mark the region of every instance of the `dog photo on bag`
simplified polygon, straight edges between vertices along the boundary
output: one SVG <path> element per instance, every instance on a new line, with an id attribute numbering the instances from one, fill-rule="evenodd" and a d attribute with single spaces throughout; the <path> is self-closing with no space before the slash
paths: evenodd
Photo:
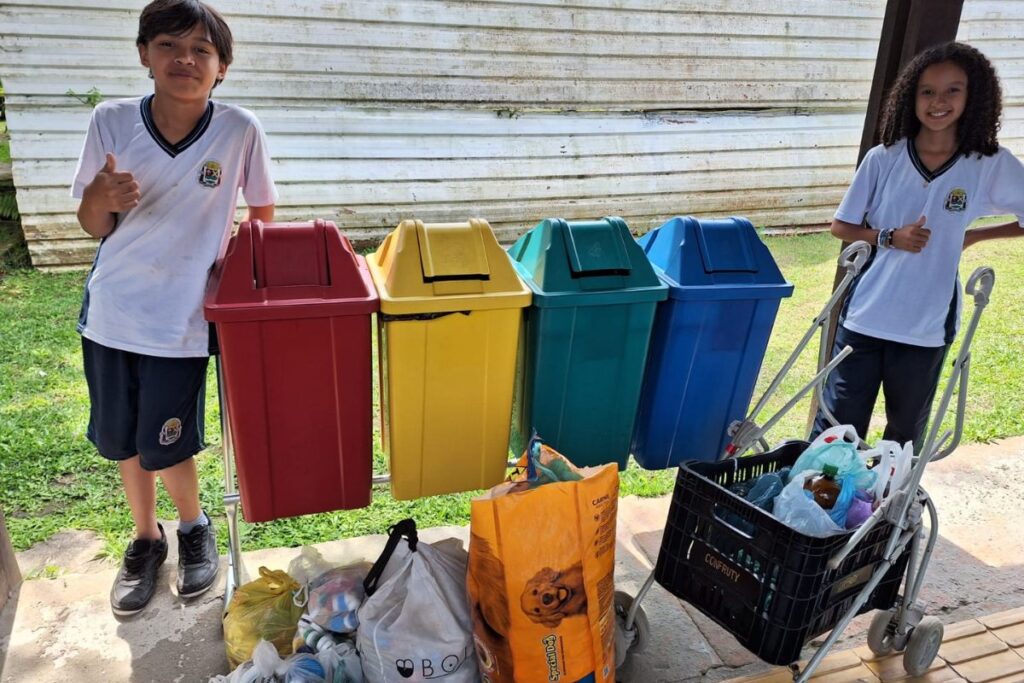
<path id="1" fill-rule="evenodd" d="M 551 628 L 557 628 L 564 618 L 586 614 L 587 602 L 583 574 L 582 564 L 576 563 L 567 569 L 560 571 L 545 567 L 536 573 L 527 583 L 521 595 L 521 605 L 523 610 L 531 620 Z"/>

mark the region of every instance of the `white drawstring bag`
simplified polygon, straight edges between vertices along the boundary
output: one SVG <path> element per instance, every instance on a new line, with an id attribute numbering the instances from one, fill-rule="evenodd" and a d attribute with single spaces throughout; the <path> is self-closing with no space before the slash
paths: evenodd
<path id="1" fill-rule="evenodd" d="M 366 578 L 365 585 L 367 596 L 358 612 L 357 646 L 362 662 L 364 679 L 368 683 L 402 683 L 440 680 L 446 683 L 478 683 L 481 679 L 475 655 L 470 614 L 467 599 L 466 579 L 468 554 L 459 547 L 457 553 L 418 542 L 414 520 L 406 519 L 390 528 L 388 542 L 382 554 Z"/>

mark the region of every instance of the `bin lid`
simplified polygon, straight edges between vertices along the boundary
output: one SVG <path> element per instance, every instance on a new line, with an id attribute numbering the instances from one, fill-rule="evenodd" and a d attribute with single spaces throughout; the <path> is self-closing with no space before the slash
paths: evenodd
<path id="1" fill-rule="evenodd" d="M 521 308 L 530 304 L 531 292 L 520 280 L 486 219 L 474 218 L 465 223 L 427 224 L 417 220 L 403 220 L 385 239 L 376 252 L 367 257 L 367 263 L 381 298 L 381 312 L 392 315 L 407 315 L 501 308 Z"/>
<path id="2" fill-rule="evenodd" d="M 670 288 L 670 297 L 677 299 L 700 299 L 709 300 L 783 298 L 792 295 L 793 286 L 785 280 L 766 245 L 761 241 L 749 220 L 739 217 L 720 219 L 699 219 L 692 217 L 676 217 L 638 239 L 639 244 Z"/>
<path id="3" fill-rule="evenodd" d="M 276 319 L 313 318 L 370 313 L 379 309 L 379 301 L 364 259 L 355 253 L 348 239 L 340 233 L 334 223 L 322 220 L 312 222 L 265 224 L 258 220 L 242 223 L 236 235 L 230 239 L 215 266 L 208 284 L 204 305 L 206 319 L 213 322 L 234 322 Z"/>
<path id="4" fill-rule="evenodd" d="M 625 221 L 617 217 L 607 217 L 596 221 L 568 221 L 558 218 L 547 218 L 521 237 L 508 251 L 520 274 L 534 292 L 534 305 L 542 307 L 614 304 L 664 300 L 667 296 L 667 290 L 641 249 L 634 240 Z"/>

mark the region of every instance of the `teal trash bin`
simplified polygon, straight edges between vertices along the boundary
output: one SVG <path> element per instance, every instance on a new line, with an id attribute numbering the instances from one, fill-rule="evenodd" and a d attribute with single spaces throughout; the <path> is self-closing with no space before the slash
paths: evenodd
<path id="1" fill-rule="evenodd" d="M 732 422 L 745 416 L 781 300 L 791 295 L 794 287 L 787 282 L 750 222 L 743 218 L 712 220 L 677 217 L 642 237 L 639 243 L 670 289 L 669 298 L 657 311 L 631 453 L 640 465 L 648 469 L 675 467 L 687 460 L 716 461 L 728 442 L 727 429 Z"/>
<path id="2" fill-rule="evenodd" d="M 520 347 L 510 446 L 515 454 L 521 453 L 533 431 L 578 466 L 590 466 L 614 462 L 622 469 L 626 464 L 656 305 L 669 293 L 620 217 L 592 221 L 544 220 L 511 247 L 509 253 L 519 274 L 533 292 L 533 302 L 526 311 Z"/>

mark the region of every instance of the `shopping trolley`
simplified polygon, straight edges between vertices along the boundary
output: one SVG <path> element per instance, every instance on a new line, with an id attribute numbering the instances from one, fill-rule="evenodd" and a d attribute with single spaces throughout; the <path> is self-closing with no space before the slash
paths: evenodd
<path id="1" fill-rule="evenodd" d="M 635 598 L 617 594 L 616 609 L 622 649 L 617 658 L 620 666 L 629 653 L 640 653 L 651 635 L 640 603 L 655 581 L 673 594 L 688 601 L 735 636 L 748 649 L 766 662 L 790 666 L 798 683 L 807 681 L 856 615 L 875 609 L 866 639 L 871 652 L 879 656 L 902 650 L 905 670 L 912 676 L 925 674 L 938 652 L 944 629 L 939 619 L 927 615 L 918 597 L 937 537 L 938 521 L 935 505 L 920 484 L 926 466 L 951 454 L 962 437 L 972 340 L 994 285 L 994 272 L 988 266 L 976 269 L 964 288 L 974 302 L 973 313 L 921 448 L 906 479 L 858 529 L 822 538 L 799 533 L 725 488 L 730 484 L 791 465 L 808 445 L 806 441 L 792 441 L 770 450 L 764 435 L 810 391 L 819 396 L 830 371 L 852 351 L 848 346 L 828 361 L 827 332 L 831 313 L 869 258 L 870 246 L 860 241 L 844 250 L 839 260 L 847 274 L 747 418 L 730 426 L 731 440 L 718 463 L 687 463 L 680 467 L 658 561 Z M 821 335 L 819 372 L 775 414 L 760 425 L 755 421 L 819 328 Z M 826 632 L 831 632 L 801 671 L 796 663 L 806 642 Z M 940 432 L 955 393 L 957 402 L 954 428 Z M 822 405 L 827 420 L 836 425 L 835 417 Z M 758 453 L 739 458 L 753 448 Z"/>

